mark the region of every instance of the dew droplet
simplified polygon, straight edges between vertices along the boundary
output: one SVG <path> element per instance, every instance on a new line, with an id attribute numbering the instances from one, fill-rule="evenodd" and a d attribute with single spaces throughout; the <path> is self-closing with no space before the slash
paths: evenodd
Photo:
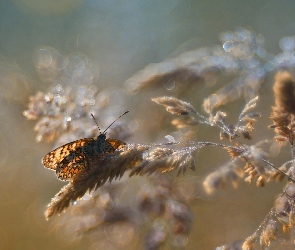
<path id="1" fill-rule="evenodd" d="M 53 58 L 52 53 L 47 49 L 38 49 L 34 54 L 33 59 L 34 63 L 37 68 L 47 68 L 52 64 Z"/>
<path id="2" fill-rule="evenodd" d="M 166 135 L 165 138 L 170 142 L 176 143 L 174 142 L 176 142 L 174 137 L 170 135 Z"/>
<path id="3" fill-rule="evenodd" d="M 223 49 L 227 52 L 232 51 L 230 50 L 234 48 L 234 42 L 232 41 L 226 41 L 223 45 Z"/>
<path id="4" fill-rule="evenodd" d="M 295 47 L 295 42 L 293 37 L 291 37 L 287 36 L 289 37 L 284 37 L 280 40 L 279 44 L 280 48 L 284 51 L 293 51 Z"/>
<path id="5" fill-rule="evenodd" d="M 176 84 L 174 80 L 170 80 L 164 83 L 163 84 L 164 88 L 168 90 L 171 90 L 175 88 Z"/>

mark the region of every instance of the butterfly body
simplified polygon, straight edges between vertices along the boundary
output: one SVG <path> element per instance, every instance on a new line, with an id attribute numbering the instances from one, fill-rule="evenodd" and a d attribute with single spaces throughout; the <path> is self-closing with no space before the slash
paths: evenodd
<path id="1" fill-rule="evenodd" d="M 56 174 L 59 179 L 65 181 L 72 179 L 79 174 L 88 170 L 90 165 L 90 162 L 108 153 L 114 153 L 116 149 L 123 147 L 125 143 L 119 140 L 114 139 L 110 138 L 106 139 L 106 133 L 101 133 L 95 138 L 86 138 L 71 142 L 62 146 L 57 148 L 46 155 L 42 160 L 42 162 L 45 167 L 56 171 Z"/>

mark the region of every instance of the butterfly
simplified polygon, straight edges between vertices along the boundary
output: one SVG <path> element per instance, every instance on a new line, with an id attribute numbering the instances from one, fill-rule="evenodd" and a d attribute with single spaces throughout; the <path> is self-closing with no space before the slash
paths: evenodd
<path id="1" fill-rule="evenodd" d="M 95 138 L 86 138 L 77 140 L 64 145 L 57 148 L 45 155 L 45 156 L 42 160 L 43 165 L 48 169 L 55 170 L 58 178 L 63 181 L 71 180 L 81 173 L 87 171 L 89 168 L 91 160 L 96 159 L 100 157 L 105 154 L 114 153 L 116 149 L 122 148 L 126 143 L 122 141 L 116 139 L 110 138 L 106 139 L 106 130 L 110 127 L 121 117 L 130 111 L 126 111 L 119 117 L 108 126 L 103 133 L 101 133 Z M 96 122 L 94 116 L 91 114 L 95 122 Z"/>

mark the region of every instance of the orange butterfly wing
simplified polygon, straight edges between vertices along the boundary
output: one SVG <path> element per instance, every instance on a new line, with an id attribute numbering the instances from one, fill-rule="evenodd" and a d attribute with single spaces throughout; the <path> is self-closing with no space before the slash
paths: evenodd
<path id="1" fill-rule="evenodd" d="M 74 151 L 78 148 L 85 145 L 86 144 L 91 142 L 94 140 L 91 138 L 86 138 L 75 141 L 74 141 L 59 147 L 45 155 L 43 159 L 42 160 L 43 165 L 47 168 L 51 169 L 52 170 L 56 170 L 57 166 L 63 161 L 63 159 L 73 151 Z"/>
<path id="2" fill-rule="evenodd" d="M 118 149 L 122 148 L 125 144 L 126 146 L 126 143 L 122 141 L 115 139 L 109 138 L 105 140 L 112 146 L 113 150 L 110 150 L 109 154 L 110 153 L 114 153 L 115 150 Z"/>
<path id="3" fill-rule="evenodd" d="M 59 179 L 64 181 L 71 179 L 75 176 L 81 172 L 85 171 L 88 167 L 88 157 L 90 157 L 83 148 L 88 146 L 91 150 L 98 151 L 95 157 L 105 154 L 110 153 L 114 153 L 116 149 L 122 148 L 126 144 L 119 140 L 110 138 L 106 139 L 99 139 L 85 138 L 69 143 L 57 148 L 46 155 L 42 160 L 43 165 L 47 168 L 52 170 L 56 170 L 56 174 Z M 98 142 L 98 143 L 95 149 L 94 142 Z M 93 157 L 93 155 L 90 156 Z"/>

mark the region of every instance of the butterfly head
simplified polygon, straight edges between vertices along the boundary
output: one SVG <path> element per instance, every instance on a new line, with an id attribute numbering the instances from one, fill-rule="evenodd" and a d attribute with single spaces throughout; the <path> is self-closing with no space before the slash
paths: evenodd
<path id="1" fill-rule="evenodd" d="M 100 132 L 99 137 L 98 135 L 98 139 L 106 139 L 106 131 L 120 118 L 129 112 L 128 110 L 126 111 L 115 120 L 101 133 L 100 129 L 97 123 L 93 114 L 90 115 L 93 117 L 93 118 Z"/>
<path id="2" fill-rule="evenodd" d="M 97 140 L 105 140 L 106 138 L 106 133 L 100 133 L 97 138 Z"/>

